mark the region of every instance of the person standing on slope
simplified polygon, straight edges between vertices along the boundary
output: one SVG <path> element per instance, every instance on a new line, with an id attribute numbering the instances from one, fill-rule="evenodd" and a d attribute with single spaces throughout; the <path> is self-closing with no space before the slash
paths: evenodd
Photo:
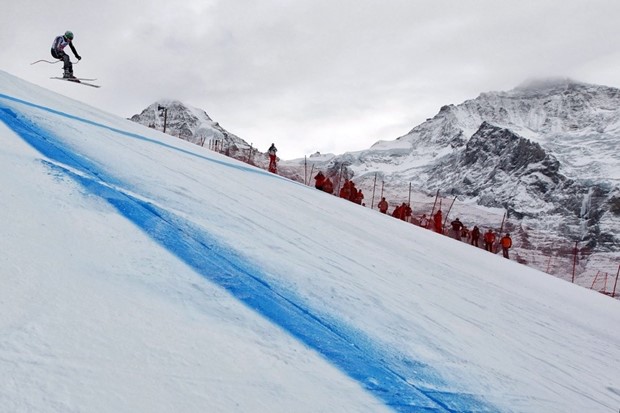
<path id="1" fill-rule="evenodd" d="M 74 79 L 72 63 L 68 54 L 64 52 L 64 49 L 68 44 L 71 49 L 74 55 L 78 61 L 81 60 L 81 57 L 76 50 L 73 44 L 74 34 L 70 31 L 66 31 L 64 35 L 57 36 L 54 40 L 51 49 L 51 55 L 56 59 L 63 60 L 64 64 L 63 68 L 64 70 L 63 78 L 70 79 Z"/>
<path id="2" fill-rule="evenodd" d="M 461 230 L 463 229 L 463 225 L 459 218 L 457 217 L 454 221 L 450 222 L 453 230 L 454 237 L 455 239 L 460 241 L 461 239 Z"/>
<path id="3" fill-rule="evenodd" d="M 443 219 L 441 210 L 438 210 L 433 217 L 435 233 L 436 232 L 440 234 L 443 234 L 443 223 L 442 221 Z"/>
<path id="4" fill-rule="evenodd" d="M 478 244 L 480 236 L 480 228 L 479 230 L 478 226 L 474 226 L 473 230 L 471 232 L 471 245 L 473 245 L 477 247 L 479 246 Z"/>
<path id="5" fill-rule="evenodd" d="M 483 237 L 485 246 L 485 250 L 494 253 L 493 248 L 494 250 L 494 244 L 496 240 L 496 236 L 492 229 L 488 229 L 486 233 L 485 233 Z"/>
<path id="6" fill-rule="evenodd" d="M 501 248 L 502 246 L 503 257 L 509 259 L 509 250 L 512 246 L 512 241 L 509 233 L 505 233 L 507 234 L 505 236 L 501 238 L 500 242 Z"/>
<path id="7" fill-rule="evenodd" d="M 386 201 L 385 197 L 382 197 L 381 201 L 378 204 L 379 211 L 384 214 L 386 214 L 389 206 L 387 201 Z"/>
<path id="8" fill-rule="evenodd" d="M 320 170 L 314 178 L 315 182 L 315 188 L 322 191 L 324 190 L 325 178 L 324 174 L 322 172 Z"/>
<path id="9" fill-rule="evenodd" d="M 334 189 L 333 187 L 333 183 L 329 177 L 326 177 L 323 187 L 323 191 L 330 194 L 333 194 Z"/>
<path id="10" fill-rule="evenodd" d="M 268 150 L 269 160 L 269 166 L 268 168 L 269 172 L 276 173 L 277 171 L 277 166 L 276 162 L 277 156 L 276 158 L 277 149 L 274 144 L 275 143 L 272 143 Z"/>
<path id="11" fill-rule="evenodd" d="M 428 228 L 429 224 L 429 221 L 426 215 L 427 214 L 423 214 L 419 221 L 419 226 L 424 228 Z"/>

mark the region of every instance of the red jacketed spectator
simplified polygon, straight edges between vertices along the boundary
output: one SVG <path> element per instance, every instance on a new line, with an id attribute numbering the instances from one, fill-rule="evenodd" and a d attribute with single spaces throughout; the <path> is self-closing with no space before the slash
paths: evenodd
<path id="1" fill-rule="evenodd" d="M 496 239 L 496 235 L 494 233 L 491 229 L 487 229 L 489 230 L 484 234 L 485 250 L 486 250 L 490 252 L 494 252 L 493 249 L 493 245 Z"/>
<path id="2" fill-rule="evenodd" d="M 316 182 L 315 183 L 315 188 L 320 190 L 324 190 L 325 178 L 324 174 L 320 171 L 319 171 L 317 175 L 314 178 Z"/>
<path id="3" fill-rule="evenodd" d="M 269 172 L 275 173 L 277 172 L 276 155 L 277 149 L 274 144 L 273 142 L 268 151 L 270 163 L 269 161 Z"/>
<path id="4" fill-rule="evenodd" d="M 508 259 L 509 259 L 509 254 L 508 250 L 512 247 L 512 241 L 509 233 L 508 234 L 507 232 L 505 236 L 501 238 L 500 242 L 501 248 L 502 246 L 503 256 Z"/>
<path id="5" fill-rule="evenodd" d="M 442 221 L 443 219 L 441 210 L 438 210 L 435 214 L 433 218 L 435 231 L 440 234 L 443 234 L 443 225 Z"/>
<path id="6" fill-rule="evenodd" d="M 364 197 L 362 190 L 360 190 L 362 189 L 358 190 L 355 199 L 355 203 L 359 204 L 360 205 L 362 204 Z"/>
<path id="7" fill-rule="evenodd" d="M 345 182 L 342 187 L 339 194 L 340 198 L 349 199 L 350 199 L 351 195 L 351 185 L 349 180 L 345 180 Z"/>
<path id="8" fill-rule="evenodd" d="M 403 203 L 401 207 L 402 207 L 402 215 L 401 219 L 406 221 L 409 222 L 411 221 L 412 211 L 413 213 L 412 209 L 409 204 L 405 203 Z"/>
<path id="9" fill-rule="evenodd" d="M 386 201 L 385 197 L 382 197 L 381 201 L 378 204 L 379 211 L 384 214 L 386 214 L 389 206 L 387 201 Z"/>
<path id="10" fill-rule="evenodd" d="M 402 213 L 402 205 L 400 205 L 396 207 L 392 213 L 392 216 L 398 219 L 401 219 Z"/>
<path id="11" fill-rule="evenodd" d="M 353 181 L 349 181 L 350 190 L 350 194 L 348 198 L 351 202 L 356 202 L 358 191 L 356 187 L 355 188 L 355 184 Z"/>
<path id="12" fill-rule="evenodd" d="M 332 195 L 334 190 L 332 181 L 328 178 L 326 178 L 323 187 L 323 191 Z"/>

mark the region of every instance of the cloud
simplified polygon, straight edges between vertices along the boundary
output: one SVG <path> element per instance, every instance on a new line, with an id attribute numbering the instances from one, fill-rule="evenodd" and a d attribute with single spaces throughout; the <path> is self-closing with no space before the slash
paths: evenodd
<path id="1" fill-rule="evenodd" d="M 206 110 L 212 118 L 243 138 L 267 146 L 276 135 L 283 140 L 279 147 L 299 157 L 310 148 L 325 152 L 324 146 L 346 150 L 358 150 L 378 139 L 387 140 L 409 120 L 407 131 L 446 104 L 457 103 L 486 91 L 511 89 L 527 78 L 539 76 L 566 76 L 587 82 L 620 85 L 617 20 L 620 3 L 604 1 L 548 0 L 533 2 L 480 0 L 476 1 L 356 0 L 299 0 L 292 2 L 269 0 L 188 1 L 181 3 L 157 0 L 146 5 L 116 0 L 75 2 L 69 7 L 39 0 L 8 3 L 0 19 L 0 33 L 3 39 L 13 39 L 0 52 L 5 71 L 128 118 L 159 98 L 174 98 Z M 28 67 L 28 62 L 47 57 L 53 36 L 68 29 L 76 32 L 76 45 L 83 58 L 75 73 L 98 77 L 104 86 L 95 93 L 66 85 L 51 85 L 47 78 L 57 67 Z"/>

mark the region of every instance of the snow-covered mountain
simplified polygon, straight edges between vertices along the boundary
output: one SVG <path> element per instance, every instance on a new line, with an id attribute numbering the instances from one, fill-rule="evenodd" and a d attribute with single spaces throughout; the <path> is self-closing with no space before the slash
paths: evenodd
<path id="1" fill-rule="evenodd" d="M 162 99 L 151 104 L 140 113 L 132 116 L 129 120 L 157 130 L 164 131 L 164 124 L 166 133 L 197 145 L 205 147 L 252 165 L 267 169 L 269 162 L 267 152 L 263 152 L 254 147 L 245 140 L 223 128 L 203 110 L 173 99 Z M 284 161 L 278 171 L 279 174 L 300 182 L 304 180 L 297 162 L 290 164 Z"/>
<path id="2" fill-rule="evenodd" d="M 218 122 L 213 121 L 204 110 L 187 105 L 177 100 L 164 99 L 152 103 L 139 114 L 133 115 L 129 120 L 161 131 L 165 131 L 169 134 L 201 146 L 208 147 L 231 157 L 252 163 L 258 152 L 244 140 L 221 127 Z"/>
<path id="3" fill-rule="evenodd" d="M 345 166 L 349 174 L 368 195 L 375 186 L 375 176 L 384 183 L 386 195 L 395 205 L 408 199 L 408 186 L 412 184 L 414 213 L 430 213 L 437 190 L 446 198 L 459 197 L 451 217 L 458 215 L 468 224 L 499 228 L 504 210 L 508 217 L 503 230 L 511 230 L 520 261 L 566 278 L 572 260 L 567 259 L 578 241 L 578 273 L 591 276 L 599 269 L 615 273 L 620 245 L 620 154 L 620 89 L 581 83 L 566 79 L 527 82 L 509 92 L 490 92 L 458 105 L 446 105 L 433 117 L 394 141 L 380 141 L 367 150 L 349 153 L 313 163 L 315 169 L 329 170 L 334 174 Z"/>

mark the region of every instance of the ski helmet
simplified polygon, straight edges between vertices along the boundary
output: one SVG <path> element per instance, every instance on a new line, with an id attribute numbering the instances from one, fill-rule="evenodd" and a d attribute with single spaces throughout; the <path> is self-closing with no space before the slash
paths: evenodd
<path id="1" fill-rule="evenodd" d="M 64 35 L 67 39 L 72 40 L 74 37 L 73 33 L 70 31 L 66 31 Z"/>

